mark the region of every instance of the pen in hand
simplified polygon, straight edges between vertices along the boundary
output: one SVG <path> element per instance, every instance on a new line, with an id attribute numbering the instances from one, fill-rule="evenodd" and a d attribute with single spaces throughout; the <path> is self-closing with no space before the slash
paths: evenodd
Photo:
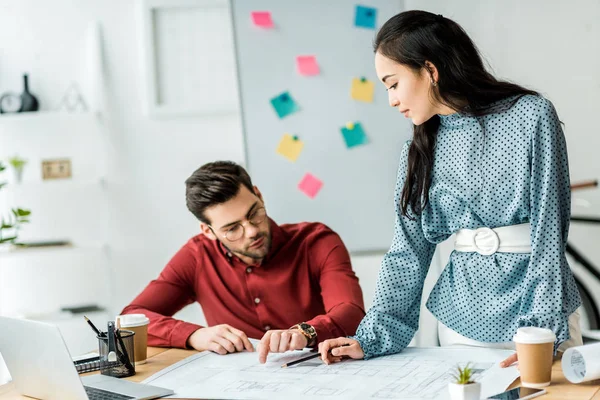
<path id="1" fill-rule="evenodd" d="M 282 365 L 281 368 L 286 368 L 297 364 L 306 361 L 321 357 L 320 356 L 320 352 L 316 352 L 316 353 L 310 355 L 291 362 Z M 345 347 L 350 345 L 348 344 L 344 344 L 340 346 L 335 347 Z M 333 350 L 332 348 L 329 352 L 331 353 L 331 350 Z"/>

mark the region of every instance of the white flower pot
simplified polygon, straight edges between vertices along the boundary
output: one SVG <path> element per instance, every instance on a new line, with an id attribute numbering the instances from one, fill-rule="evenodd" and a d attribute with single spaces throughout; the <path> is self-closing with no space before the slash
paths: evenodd
<path id="1" fill-rule="evenodd" d="M 466 385 L 454 383 L 449 383 L 448 386 L 451 400 L 480 400 L 480 396 L 481 386 L 479 382 L 474 382 L 476 383 L 466 384 Z"/>

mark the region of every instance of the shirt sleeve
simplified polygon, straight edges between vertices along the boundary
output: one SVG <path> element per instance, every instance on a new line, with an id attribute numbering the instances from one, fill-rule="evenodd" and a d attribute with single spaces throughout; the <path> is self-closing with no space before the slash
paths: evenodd
<path id="1" fill-rule="evenodd" d="M 317 235 L 311 252 L 315 254 L 324 254 L 323 258 L 317 261 L 318 274 L 321 291 L 321 295 L 326 313 L 315 317 L 305 322 L 315 327 L 318 342 L 337 337 L 353 335 L 356 331 L 357 326 L 365 315 L 363 297 L 359 282 L 352 268 L 349 254 L 340 237 L 330 229 L 327 229 Z"/>
<path id="2" fill-rule="evenodd" d="M 191 334 L 202 327 L 198 325 L 171 318 L 173 315 L 187 305 L 195 301 L 196 297 L 194 287 L 194 280 L 197 261 L 189 242 L 174 256 L 156 280 L 152 281 L 122 312 L 122 314 L 143 313 L 150 319 L 148 330 L 148 346 L 187 348 L 187 340 Z"/>
<path id="3" fill-rule="evenodd" d="M 396 210 L 395 231 L 390 249 L 384 256 L 379 273 L 373 306 L 360 324 L 354 337 L 360 344 L 366 359 L 378 356 L 400 352 L 410 343 L 417 329 L 424 281 L 435 250 L 435 245 L 426 240 L 422 228 L 420 215 L 413 215 L 409 218 L 401 215 L 401 196 L 406 174 L 409 142 L 403 147 L 395 191 L 395 206 Z"/>
<path id="4" fill-rule="evenodd" d="M 570 216 L 570 184 L 567 153 L 565 140 L 556 111 L 548 100 L 542 99 L 539 111 L 539 116 L 532 130 L 531 147 L 530 218 L 532 251 L 524 282 L 518 326 L 533 326 L 549 328 L 554 331 L 557 337 L 555 347 L 570 338 L 568 322 L 569 313 L 574 311 L 566 308 L 581 304 L 578 291 L 565 255 Z M 576 296 L 576 299 L 569 299 L 568 296 Z"/>

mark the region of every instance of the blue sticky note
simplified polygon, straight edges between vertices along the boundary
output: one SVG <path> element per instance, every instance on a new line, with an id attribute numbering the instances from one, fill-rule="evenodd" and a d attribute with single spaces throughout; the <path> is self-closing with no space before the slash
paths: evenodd
<path id="1" fill-rule="evenodd" d="M 288 92 L 284 92 L 271 99 L 270 101 L 277 114 L 279 118 L 283 118 L 299 110 L 297 103 L 296 103 Z"/>
<path id="2" fill-rule="evenodd" d="M 376 25 L 377 9 L 375 8 L 357 5 L 355 15 L 355 27 L 361 27 L 371 29 L 375 29 Z"/>
<path id="3" fill-rule="evenodd" d="M 341 128 L 341 132 L 348 148 L 351 148 L 359 145 L 363 145 L 368 143 L 368 139 L 360 123 L 357 122 L 353 123 L 349 123 L 345 126 Z"/>

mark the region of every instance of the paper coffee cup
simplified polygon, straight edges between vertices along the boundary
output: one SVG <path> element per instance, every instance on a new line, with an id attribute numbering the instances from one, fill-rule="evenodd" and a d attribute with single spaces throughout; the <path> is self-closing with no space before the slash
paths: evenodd
<path id="1" fill-rule="evenodd" d="M 147 357 L 147 344 L 149 319 L 143 314 L 127 314 L 123 315 L 116 316 L 117 325 L 120 321 L 120 328 L 135 332 L 134 339 L 134 348 L 135 364 L 145 364 Z"/>
<path id="2" fill-rule="evenodd" d="M 550 329 L 533 327 L 524 327 L 518 329 L 513 339 L 516 345 L 519 367 L 521 378 L 521 384 L 526 387 L 541 388 L 550 385 L 553 360 L 555 335 Z"/>
<path id="3" fill-rule="evenodd" d="M 586 345 L 568 348 L 564 353 L 561 362 L 563 373 L 567 379 L 572 383 L 580 383 L 598 379 L 600 379 L 600 343 L 595 343 Z"/>

